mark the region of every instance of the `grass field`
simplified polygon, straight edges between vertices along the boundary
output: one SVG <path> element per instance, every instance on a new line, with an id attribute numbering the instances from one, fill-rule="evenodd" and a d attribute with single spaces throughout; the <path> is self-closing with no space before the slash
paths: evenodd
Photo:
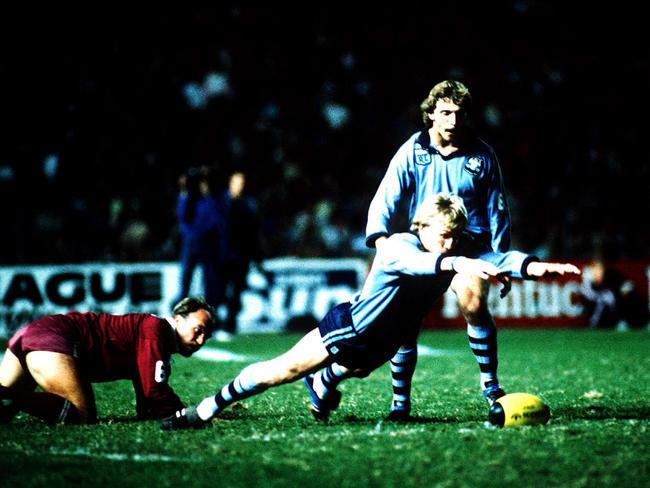
<path id="1" fill-rule="evenodd" d="M 94 426 L 49 426 L 21 415 L 10 424 L 0 426 L 0 487 L 36 486 L 252 487 L 491 487 L 543 486 L 548 487 L 650 487 L 650 332 L 500 330 L 500 378 L 509 392 L 524 391 L 540 395 L 551 407 L 551 421 L 545 426 L 498 429 L 485 426 L 487 407 L 478 390 L 478 370 L 461 331 L 424 332 L 419 343 L 424 346 L 414 380 L 414 422 L 399 424 L 383 422 L 391 397 L 389 368 L 383 367 L 364 380 L 355 379 L 342 384 L 343 402 L 327 424 L 316 424 L 307 410 L 308 394 L 300 382 L 266 392 L 224 412 L 211 428 L 197 431 L 159 432 L 158 422 L 134 422 L 133 393 L 128 381 L 96 385 L 100 423 Z M 220 362 L 179 358 L 175 362 L 171 383 L 183 399 L 193 403 L 222 386 L 247 363 L 243 361 Z M 239 337 L 228 345 L 208 344 L 243 356 L 249 361 L 272 357 L 290 347 L 300 336 L 290 335 Z"/>

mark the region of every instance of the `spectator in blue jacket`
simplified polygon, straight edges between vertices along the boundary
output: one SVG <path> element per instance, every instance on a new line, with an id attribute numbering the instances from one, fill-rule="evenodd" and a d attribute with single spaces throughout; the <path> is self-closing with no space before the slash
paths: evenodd
<path id="1" fill-rule="evenodd" d="M 181 239 L 180 248 L 180 256 L 181 274 L 179 296 L 188 296 L 193 276 L 197 265 L 201 265 L 203 272 L 202 292 L 207 302 L 215 307 L 222 300 L 223 290 L 223 267 L 225 251 L 226 218 L 221 200 L 214 195 L 210 186 L 209 173 L 193 168 L 179 179 L 180 189 L 177 205 L 177 215 Z"/>

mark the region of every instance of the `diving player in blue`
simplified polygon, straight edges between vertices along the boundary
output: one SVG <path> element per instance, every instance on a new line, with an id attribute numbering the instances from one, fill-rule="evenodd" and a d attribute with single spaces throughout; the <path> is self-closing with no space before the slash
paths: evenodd
<path id="1" fill-rule="evenodd" d="M 510 216 L 499 163 L 493 149 L 474 134 L 469 125 L 471 94 L 465 85 L 457 81 L 443 81 L 435 85 L 421 105 L 422 117 L 426 129 L 411 136 L 397 151 L 370 205 L 366 233 L 368 246 L 375 246 L 380 254 L 387 236 L 403 230 L 396 227 L 396 215 L 402 206 L 408 206 L 409 221 L 419 204 L 428 196 L 440 192 L 448 192 L 461 196 L 468 212 L 468 223 L 461 245 L 463 254 L 498 264 L 492 260 L 494 254 L 508 251 L 510 244 Z M 497 379 L 497 333 L 494 320 L 488 309 L 489 282 L 476 276 L 457 275 L 450 284 L 458 299 L 459 308 L 466 321 L 469 342 L 480 368 L 480 386 L 489 405 L 505 393 Z M 413 343 L 405 345 L 391 361 L 394 392 L 389 419 L 403 420 L 410 416 L 410 386 L 417 359 L 417 346 Z M 509 291 L 509 282 L 505 280 L 502 297 Z"/>
<path id="2" fill-rule="evenodd" d="M 216 394 L 205 398 L 197 405 L 180 410 L 160 424 L 162 430 L 171 430 L 202 427 L 229 405 L 276 386 L 306 378 L 312 397 L 310 409 L 317 418 L 323 419 L 339 404 L 340 394 L 323 397 L 314 387 L 310 374 L 323 368 L 328 371 L 335 364 L 342 377 L 366 375 L 393 357 L 401 344 L 416 340 L 423 317 L 447 288 L 455 273 L 487 279 L 505 272 L 520 278 L 541 277 L 548 273 L 580 273 L 575 266 L 568 264 L 540 263 L 533 257 L 516 251 L 500 254 L 501 267 L 480 259 L 468 258 L 454 254 L 455 246 L 467 222 L 467 213 L 460 198 L 454 195 L 438 194 L 430 197 L 420 206 L 413 220 L 412 232 L 392 235 L 386 242 L 383 250 L 375 258 L 372 268 L 360 293 L 350 301 L 337 305 L 323 318 L 318 327 L 312 330 L 287 352 L 273 359 L 252 364 L 245 368 Z"/>

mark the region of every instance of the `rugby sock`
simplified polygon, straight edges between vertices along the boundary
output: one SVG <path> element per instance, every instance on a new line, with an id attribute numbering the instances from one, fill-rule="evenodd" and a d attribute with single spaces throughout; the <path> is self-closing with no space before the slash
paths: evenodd
<path id="1" fill-rule="evenodd" d="M 390 362 L 391 372 L 392 376 L 393 398 L 393 406 L 403 404 L 410 404 L 411 396 L 411 390 L 412 378 L 415 371 L 417 360 L 417 345 L 406 347 L 399 349 Z"/>
<path id="2" fill-rule="evenodd" d="M 488 326 L 475 326 L 468 323 L 467 330 L 470 347 L 476 358 L 480 369 L 480 380 L 481 388 L 485 389 L 486 383 L 492 381 L 498 384 L 497 375 L 498 360 L 497 353 L 497 330 L 494 322 L 491 318 Z"/>
<path id="3" fill-rule="evenodd" d="M 66 399 L 58 395 L 47 392 L 12 392 L 12 399 L 16 408 L 42 420 L 49 424 L 63 423 L 67 424 L 80 422 L 81 418 L 76 408 Z M 86 420 L 89 423 L 94 423 L 96 419 L 90 418 Z"/>
<path id="4" fill-rule="evenodd" d="M 255 363 L 243 369 L 235 379 L 221 389 L 216 395 L 205 398 L 197 405 L 197 413 L 202 420 L 206 421 L 215 416 L 228 406 L 235 402 L 242 400 L 266 390 L 268 386 L 260 384 L 256 379 L 260 367 L 263 368 L 263 363 Z"/>
<path id="5" fill-rule="evenodd" d="M 336 363 L 333 363 L 314 374 L 313 385 L 314 390 L 320 399 L 325 399 L 331 392 L 335 390 L 342 380 L 346 378 L 348 370 L 344 368 Z"/>

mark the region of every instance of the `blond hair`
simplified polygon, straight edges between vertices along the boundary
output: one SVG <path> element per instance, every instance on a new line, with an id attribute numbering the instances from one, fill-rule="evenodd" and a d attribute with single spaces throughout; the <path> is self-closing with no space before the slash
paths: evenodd
<path id="1" fill-rule="evenodd" d="M 439 215 L 445 218 L 451 230 L 463 230 L 467 224 L 468 220 L 467 212 L 462 199 L 456 195 L 448 193 L 439 193 L 427 197 L 417 209 L 410 228 L 413 231 L 418 231 L 421 226 L 430 224 L 433 219 Z"/>

